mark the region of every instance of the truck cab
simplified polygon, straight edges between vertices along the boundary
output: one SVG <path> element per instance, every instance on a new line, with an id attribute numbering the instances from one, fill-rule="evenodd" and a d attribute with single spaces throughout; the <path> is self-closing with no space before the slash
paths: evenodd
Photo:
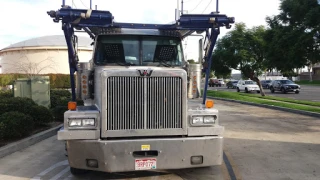
<path id="1" fill-rule="evenodd" d="M 77 78 L 80 98 L 84 100 L 86 106 L 78 106 L 66 112 L 64 118 L 64 129 L 58 132 L 58 139 L 66 141 L 67 152 L 70 165 L 73 173 L 82 170 L 94 170 L 110 172 L 156 169 L 174 169 L 218 165 L 222 163 L 223 127 L 219 125 L 218 110 L 213 108 L 213 103 L 210 99 L 206 105 L 201 104 L 200 98 L 188 98 L 188 84 L 190 89 L 200 81 L 201 75 L 190 77 L 193 72 L 188 72 L 188 67 L 184 57 L 180 37 L 163 35 L 154 31 L 144 31 L 139 35 L 136 31 L 124 30 L 116 33 L 104 34 L 97 36 L 94 43 L 93 59 L 87 64 L 82 64 Z M 200 92 L 200 87 L 195 88 Z"/>
<path id="2" fill-rule="evenodd" d="M 219 34 L 219 28 L 223 26 L 229 29 L 234 19 L 218 13 L 181 15 L 175 23 L 169 24 L 145 24 L 123 23 L 114 22 L 112 14 L 108 11 L 75 9 L 65 5 L 64 0 L 62 8 L 57 11 L 48 11 L 47 14 L 52 17 L 54 22 L 61 22 L 68 48 L 72 99 L 67 106 L 69 110 L 64 113 L 64 127 L 57 133 L 58 140 L 65 141 L 69 164 L 72 173 L 76 175 L 90 170 L 108 172 L 118 172 L 161 169 L 175 169 L 214 166 L 222 164 L 223 154 L 223 135 L 224 127 L 219 125 L 219 111 L 215 109 L 213 100 L 206 99 L 206 94 L 212 58 L 213 48 Z M 200 38 L 199 45 L 199 60 L 205 67 L 200 64 L 188 64 L 184 58 L 182 40 L 194 33 L 206 33 L 204 43 Z M 93 40 L 93 51 L 92 60 L 88 63 L 82 63 L 78 62 L 75 30 L 86 32 Z M 206 73 L 205 87 L 202 96 L 201 81 L 202 72 Z M 84 100 L 84 106 L 77 106 L 76 98 Z M 75 88 L 74 76 L 77 72 Z"/>

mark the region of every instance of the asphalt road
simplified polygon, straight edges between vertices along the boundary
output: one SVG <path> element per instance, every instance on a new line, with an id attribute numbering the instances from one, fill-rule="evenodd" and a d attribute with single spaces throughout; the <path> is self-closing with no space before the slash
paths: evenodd
<path id="1" fill-rule="evenodd" d="M 292 92 L 290 93 L 283 94 L 280 92 L 271 93 L 269 89 L 264 89 L 264 92 L 267 94 L 265 95 L 272 96 L 283 97 L 295 99 L 299 100 L 303 100 L 316 101 L 320 102 L 320 86 L 313 86 L 301 85 L 301 90 L 299 94 L 296 94 Z M 229 91 L 236 92 L 236 89 L 228 89 L 228 88 L 224 86 L 225 87 L 208 87 L 208 90 L 214 90 Z M 241 91 L 240 93 L 245 93 Z M 250 92 L 253 93 L 255 92 Z M 202 86 L 203 88 L 203 85 Z"/>
<path id="2" fill-rule="evenodd" d="M 220 116 L 221 124 L 225 126 L 225 147 L 230 153 L 241 175 L 244 180 L 269 180 L 273 179 L 282 180 L 320 180 L 320 119 L 286 112 L 236 103 L 226 102 L 215 100 L 215 105 L 220 111 Z"/>
<path id="3" fill-rule="evenodd" d="M 226 127 L 225 133 L 224 154 L 228 159 L 222 166 L 211 167 L 207 168 L 188 169 L 173 171 L 165 171 L 116 173 L 112 174 L 99 172 L 91 172 L 80 178 L 72 176 L 69 170 L 68 163 L 64 154 L 64 144 L 56 140 L 56 136 L 49 138 L 19 152 L 17 152 L 0 159 L 0 179 L 9 180 L 34 179 L 121 179 L 148 180 L 208 180 L 237 179 L 254 180 L 285 179 L 305 179 L 316 180 L 320 179 L 320 120 L 311 117 L 258 107 L 234 103 L 215 100 L 215 107 L 220 110 L 220 123 Z"/>

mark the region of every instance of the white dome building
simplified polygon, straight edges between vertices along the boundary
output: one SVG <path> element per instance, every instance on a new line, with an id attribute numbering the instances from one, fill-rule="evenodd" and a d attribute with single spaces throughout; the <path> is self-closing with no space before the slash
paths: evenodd
<path id="1" fill-rule="evenodd" d="M 53 35 L 51 36 L 47 36 L 35 38 L 13 44 L 7 47 L 0 50 L 0 73 L 5 74 L 13 73 L 26 74 L 47 74 L 51 73 L 56 74 L 69 74 L 68 52 L 66 43 L 64 35 Z M 92 52 L 93 48 L 90 44 L 94 41 L 88 37 L 78 36 L 78 56 L 80 62 L 88 62 L 92 57 Z"/>

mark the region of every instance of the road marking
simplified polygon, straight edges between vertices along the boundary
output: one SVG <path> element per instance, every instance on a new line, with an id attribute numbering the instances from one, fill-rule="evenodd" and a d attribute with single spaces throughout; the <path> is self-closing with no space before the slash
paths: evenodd
<path id="1" fill-rule="evenodd" d="M 57 174 L 52 178 L 49 180 L 56 180 L 60 178 L 62 176 L 69 171 L 70 167 L 69 169 L 69 166 Z"/>
<path id="2" fill-rule="evenodd" d="M 42 176 L 44 176 L 51 171 L 56 168 L 62 166 L 68 165 L 68 160 L 64 160 L 64 161 L 59 162 L 55 164 L 43 171 L 32 178 L 29 180 L 40 180 Z"/>
<path id="3" fill-rule="evenodd" d="M 236 165 L 235 164 L 233 159 L 228 151 L 224 149 L 223 156 L 223 158 L 225 162 L 226 166 L 230 176 L 231 180 L 242 180 L 242 178 Z"/>

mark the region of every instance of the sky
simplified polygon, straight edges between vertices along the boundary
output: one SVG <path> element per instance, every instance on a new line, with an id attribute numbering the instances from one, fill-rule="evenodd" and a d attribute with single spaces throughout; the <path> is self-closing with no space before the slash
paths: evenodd
<path id="1" fill-rule="evenodd" d="M 1 19 L 0 34 L 0 49 L 4 48 L 12 44 L 35 37 L 51 35 L 63 35 L 61 28 L 61 23 L 54 23 L 46 12 L 52 10 L 58 10 L 61 6 L 63 0 L 0 0 L 0 15 Z M 115 21 L 120 22 L 145 23 L 169 23 L 175 21 L 175 9 L 177 6 L 177 0 L 92 0 L 92 7 L 97 4 L 98 10 L 107 10 L 111 12 L 115 18 Z M 236 22 L 243 22 L 249 27 L 261 25 L 266 25 L 265 17 L 275 15 L 279 13 L 279 6 L 280 0 L 219 0 L 219 10 L 221 14 L 225 14 L 230 17 L 235 17 Z M 184 0 L 184 5 L 183 9 L 189 13 L 207 14 L 216 10 L 216 0 Z M 194 37 L 187 38 L 187 45 L 185 49 L 188 59 L 192 58 L 196 59 L 198 55 L 197 44 L 198 39 Z M 71 6 L 73 1 L 73 7 L 84 9 L 90 8 L 90 0 L 66 0 L 66 4 Z M 219 38 L 230 30 L 223 28 L 222 27 Z M 179 3 L 180 9 L 182 4 Z"/>

